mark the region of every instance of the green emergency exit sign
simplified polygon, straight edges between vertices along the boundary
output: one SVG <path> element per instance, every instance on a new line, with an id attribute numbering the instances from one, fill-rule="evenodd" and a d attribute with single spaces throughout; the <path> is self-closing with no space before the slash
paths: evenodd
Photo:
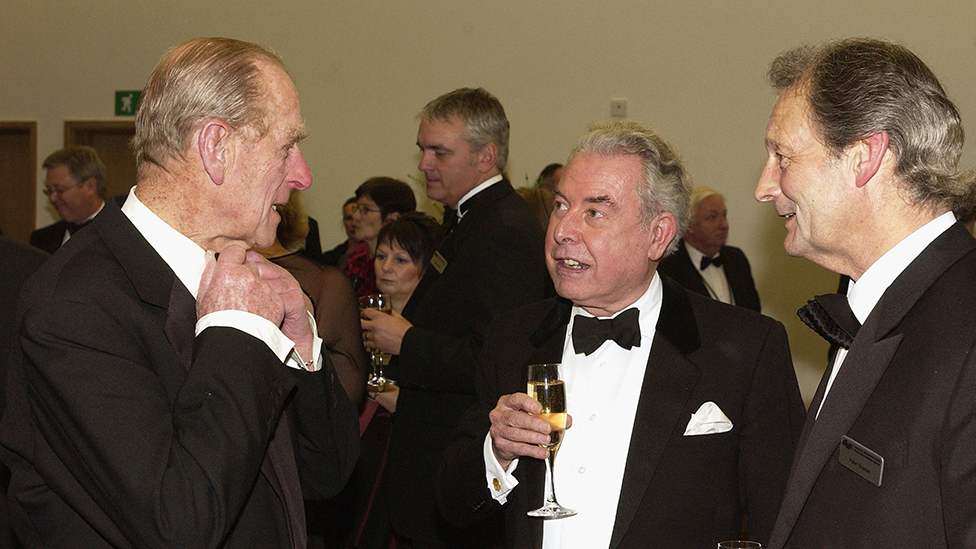
<path id="1" fill-rule="evenodd" d="M 115 93 L 115 116 L 134 116 L 136 108 L 141 92 L 140 90 L 117 90 Z"/>

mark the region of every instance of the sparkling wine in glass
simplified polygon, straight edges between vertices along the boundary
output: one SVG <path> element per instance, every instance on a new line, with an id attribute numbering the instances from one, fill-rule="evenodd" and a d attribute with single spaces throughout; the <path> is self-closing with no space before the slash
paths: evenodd
<path id="1" fill-rule="evenodd" d="M 366 349 L 370 356 L 372 367 L 372 373 L 366 384 L 377 392 L 381 392 L 385 389 L 387 384 L 393 382 L 384 377 L 383 366 L 388 365 L 391 355 L 371 348 L 366 344 Z M 388 294 L 379 293 L 365 296 L 359 298 L 359 306 L 361 310 L 368 309 L 373 309 L 378 310 L 387 314 L 392 314 L 392 307 L 390 298 Z"/>
<path id="2" fill-rule="evenodd" d="M 544 507 L 527 512 L 529 516 L 547 519 L 557 519 L 576 515 L 577 511 L 563 507 L 557 502 L 554 485 L 554 461 L 567 424 L 566 403 L 564 382 L 559 377 L 558 370 L 559 364 L 544 364 L 528 365 L 528 373 L 527 394 L 539 402 L 544 410 L 537 416 L 550 423 L 552 430 L 550 434 L 550 443 L 543 446 L 549 449 L 546 465 L 549 488 Z"/>

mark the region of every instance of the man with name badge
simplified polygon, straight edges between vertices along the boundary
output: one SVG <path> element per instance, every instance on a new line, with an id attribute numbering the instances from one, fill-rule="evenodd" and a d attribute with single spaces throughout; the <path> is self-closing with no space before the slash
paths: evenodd
<path id="1" fill-rule="evenodd" d="M 836 347 L 811 404 L 769 548 L 856 547 L 976 547 L 976 368 L 976 241 L 951 213 L 973 200 L 973 175 L 957 167 L 963 148 L 963 129 L 959 113 L 931 70 L 915 54 L 901 46 L 875 39 L 849 39 L 787 52 L 772 62 L 768 78 L 779 93 L 766 128 L 767 159 L 754 195 L 761 202 L 770 202 L 786 225 L 785 251 L 850 277 L 847 295 L 820 295 L 799 311 L 800 317 Z"/>

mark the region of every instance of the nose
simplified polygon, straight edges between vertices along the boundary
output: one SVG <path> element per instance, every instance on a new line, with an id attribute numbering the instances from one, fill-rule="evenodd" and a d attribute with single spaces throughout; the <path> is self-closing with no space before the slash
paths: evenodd
<path id="1" fill-rule="evenodd" d="M 773 201 L 780 192 L 779 181 L 779 169 L 776 162 L 776 158 L 771 156 L 767 161 L 762 170 L 754 195 L 757 201 L 762 202 L 768 202 Z"/>
<path id="2" fill-rule="evenodd" d="M 431 156 L 434 154 L 433 151 L 422 151 L 420 161 L 417 168 L 421 171 L 427 171 L 431 166 Z"/>
<path id="3" fill-rule="evenodd" d="M 290 172 L 290 183 L 293 188 L 300 190 L 304 190 L 310 187 L 312 182 L 312 178 L 310 170 L 300 150 L 296 145 L 294 156 L 291 161 Z"/>
<path id="4" fill-rule="evenodd" d="M 554 210 L 550 217 L 548 229 L 548 237 L 558 244 L 571 242 L 575 242 L 578 234 L 578 228 L 573 216 L 566 213 L 561 214 Z"/>

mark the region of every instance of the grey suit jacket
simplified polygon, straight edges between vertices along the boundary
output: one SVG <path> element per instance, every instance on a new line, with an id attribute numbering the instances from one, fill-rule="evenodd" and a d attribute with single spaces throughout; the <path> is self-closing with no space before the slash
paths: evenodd
<path id="1" fill-rule="evenodd" d="M 794 462 L 781 511 L 770 540 L 770 548 L 976 547 L 976 313 L 976 241 L 957 223 L 930 244 L 888 288 L 858 333 L 818 417 L 808 416 Z M 840 463 L 840 442 L 844 434 L 885 458 L 880 487 L 859 476 Z M 816 410 L 825 392 L 823 381 L 809 409 Z"/>

